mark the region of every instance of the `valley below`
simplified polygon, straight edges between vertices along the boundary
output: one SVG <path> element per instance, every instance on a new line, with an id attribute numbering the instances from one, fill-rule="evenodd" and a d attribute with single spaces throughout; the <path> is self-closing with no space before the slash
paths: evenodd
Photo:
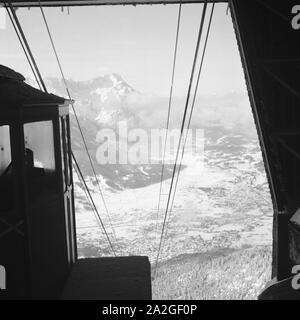
<path id="1" fill-rule="evenodd" d="M 228 135 L 213 141 L 207 136 L 204 157 L 190 156 L 185 168 L 181 172 L 172 212 L 168 216 L 156 276 L 153 282 L 153 297 L 159 299 L 255 299 L 271 276 L 272 206 L 259 148 L 257 141 L 248 141 L 242 137 Z M 98 207 L 103 214 L 103 219 L 110 233 L 117 255 L 148 255 L 154 271 L 168 191 L 170 186 L 170 179 L 163 180 L 160 209 L 158 214 L 158 200 L 160 184 L 156 182 L 140 188 L 127 188 L 116 190 L 108 186 L 102 178 L 105 196 L 110 213 L 110 219 L 106 215 L 95 182 L 89 176 L 91 189 Z M 106 239 L 101 231 L 85 198 L 78 180 L 75 189 L 76 199 L 78 242 L 80 257 L 111 255 Z M 207 277 L 215 279 L 213 283 L 207 284 Z M 114 229 L 109 228 L 110 222 Z M 161 172 L 158 165 L 157 172 Z M 234 142 L 234 151 L 231 149 Z"/>

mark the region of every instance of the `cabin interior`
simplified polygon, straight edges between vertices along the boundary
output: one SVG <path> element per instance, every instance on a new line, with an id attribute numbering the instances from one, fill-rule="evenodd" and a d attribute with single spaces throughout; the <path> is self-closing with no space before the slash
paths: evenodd
<path id="1" fill-rule="evenodd" d="M 43 92 L 25 84 L 23 75 L 2 65 L 0 71 L 0 192 L 1 196 L 0 211 L 0 265 L 6 265 L 7 275 L 7 290 L 1 290 L 1 298 L 6 299 L 151 299 L 151 267 L 147 256 L 77 259 L 71 143 L 69 117 L 70 100 Z M 294 290 L 291 285 L 293 265 L 300 265 L 300 148 L 299 140 L 300 130 L 298 120 L 300 116 L 299 102 L 300 94 L 299 80 L 300 62 L 299 30 L 294 30 L 291 23 L 294 1 L 250 0 L 216 1 L 228 2 L 238 43 L 252 109 L 262 151 L 273 203 L 273 247 L 272 280 L 258 298 L 263 299 L 300 299 L 300 291 Z M 40 0 L 42 6 L 119 5 L 135 5 L 178 4 L 181 0 L 76 0 L 52 1 Z M 33 7 L 39 5 L 39 1 L 11 0 L 12 7 Z M 182 3 L 204 3 L 206 0 L 182 0 Z M 0 5 L 7 5 L 6 1 L 0 1 Z"/>

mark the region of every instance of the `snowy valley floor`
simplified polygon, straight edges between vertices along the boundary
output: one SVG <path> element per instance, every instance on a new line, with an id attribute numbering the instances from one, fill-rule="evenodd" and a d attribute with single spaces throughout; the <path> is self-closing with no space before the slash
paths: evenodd
<path id="1" fill-rule="evenodd" d="M 217 148 L 208 148 L 205 153 L 204 162 L 196 157 L 188 157 L 187 166 L 181 174 L 174 206 L 167 223 L 167 230 L 156 280 L 153 281 L 153 297 L 163 299 L 187 298 L 204 299 L 254 299 L 261 290 L 270 277 L 272 226 L 272 207 L 267 182 L 263 169 L 260 151 L 256 143 L 243 144 L 244 149 L 233 154 Z M 105 213 L 95 182 L 88 178 L 88 184 L 92 191 L 93 196 L 109 232 L 118 255 L 148 255 L 151 263 L 155 261 L 163 218 L 166 196 L 162 196 L 161 210 L 157 220 L 157 203 L 159 191 L 159 182 L 141 188 L 117 190 L 107 186 L 103 180 L 105 199 L 110 212 L 110 219 L 114 229 L 114 234 L 109 226 L 110 222 Z M 77 232 L 79 257 L 87 257 L 111 255 L 107 242 L 95 219 L 79 181 L 75 180 Z M 170 182 L 166 180 L 163 185 L 163 194 L 167 194 Z"/>

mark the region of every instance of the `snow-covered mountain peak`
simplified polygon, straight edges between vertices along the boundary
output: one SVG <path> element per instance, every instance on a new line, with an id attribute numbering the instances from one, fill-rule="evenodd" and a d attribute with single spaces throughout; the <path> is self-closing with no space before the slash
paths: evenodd
<path id="1" fill-rule="evenodd" d="M 129 94 L 135 92 L 135 90 L 125 81 L 123 79 L 120 75 L 113 73 L 115 74 L 105 75 L 103 78 L 105 79 L 106 85 L 104 86 L 99 86 L 95 88 L 95 86 L 91 85 L 92 91 L 89 93 L 99 95 L 102 103 L 112 100 L 120 101 Z M 95 82 L 99 82 L 99 78 L 95 79 L 94 78 Z"/>

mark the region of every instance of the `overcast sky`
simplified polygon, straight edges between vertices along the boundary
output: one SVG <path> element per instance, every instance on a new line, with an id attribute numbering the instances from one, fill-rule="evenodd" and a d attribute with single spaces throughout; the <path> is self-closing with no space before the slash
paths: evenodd
<path id="1" fill-rule="evenodd" d="M 84 80 L 108 73 L 114 72 L 119 74 L 131 85 L 139 91 L 153 94 L 166 96 L 169 92 L 175 35 L 178 11 L 178 5 L 159 5 L 145 6 L 123 6 L 71 7 L 69 16 L 66 9 L 62 13 L 60 8 L 44 8 L 66 77 L 76 80 Z M 200 94 L 225 94 L 229 92 L 245 92 L 245 83 L 230 14 L 226 15 L 227 4 L 217 4 L 215 10 L 212 26 L 200 88 Z M 201 15 L 202 5 L 183 5 L 175 83 L 175 95 L 182 96 L 186 94 L 187 88 Z M 19 9 L 17 13 L 43 76 L 50 76 L 59 77 L 59 72 L 41 16 L 39 9 Z M 31 74 L 11 24 L 7 19 L 5 28 L 0 30 L 0 63 L 11 67 L 25 75 Z"/>

